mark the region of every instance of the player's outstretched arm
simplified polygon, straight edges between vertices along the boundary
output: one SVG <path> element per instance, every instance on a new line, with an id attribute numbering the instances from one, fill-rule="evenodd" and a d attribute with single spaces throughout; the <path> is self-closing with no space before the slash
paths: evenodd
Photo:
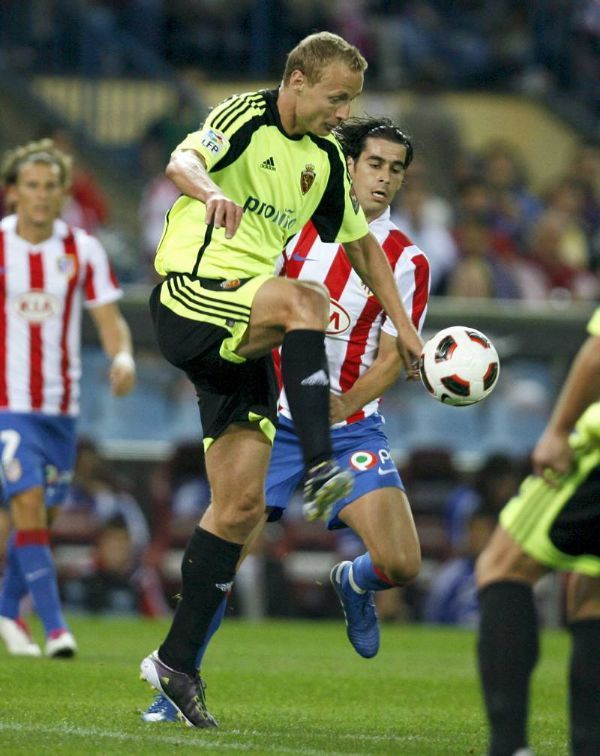
<path id="1" fill-rule="evenodd" d="M 134 388 L 136 372 L 134 360 L 132 354 L 132 344 L 130 330 L 116 303 L 112 302 L 92 308 L 89 311 L 95 324 L 104 352 L 112 361 L 110 372 L 110 381 L 113 394 L 117 396 L 127 395 Z"/>
<path id="2" fill-rule="evenodd" d="M 370 233 L 356 241 L 344 243 L 344 248 L 353 267 L 358 273 L 363 281 L 376 296 L 396 328 L 398 332 L 397 347 L 402 361 L 409 377 L 418 378 L 418 360 L 423 344 L 421 339 L 402 304 L 390 265 L 381 247 L 374 236 Z"/>
<path id="3" fill-rule="evenodd" d="M 205 220 L 207 224 L 214 223 L 215 228 L 225 227 L 225 238 L 232 238 L 240 224 L 243 212 L 242 208 L 223 194 L 221 190 L 212 180 L 209 176 L 202 158 L 195 150 L 176 150 L 172 155 L 165 172 L 182 193 L 205 204 L 206 208 Z"/>
<path id="4" fill-rule="evenodd" d="M 547 426 L 533 452 L 532 457 L 534 472 L 545 477 L 551 482 L 553 473 L 561 474 L 568 471 L 573 456 L 568 442 L 569 436 L 584 411 L 594 402 L 600 399 L 600 336 L 589 336 L 580 349 L 571 367 L 556 403 Z"/>
<path id="5" fill-rule="evenodd" d="M 343 421 L 359 410 L 371 401 L 380 397 L 396 382 L 402 372 L 402 363 L 396 345 L 396 339 L 387 333 L 381 332 L 377 357 L 372 364 L 357 380 L 348 391 L 340 395 L 331 394 L 330 407 L 330 420 L 332 424 Z"/>

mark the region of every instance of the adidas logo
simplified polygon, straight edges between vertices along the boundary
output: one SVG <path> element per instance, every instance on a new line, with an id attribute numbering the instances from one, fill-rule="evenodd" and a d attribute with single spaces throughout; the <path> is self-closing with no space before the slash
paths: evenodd
<path id="1" fill-rule="evenodd" d="M 325 370 L 321 369 L 301 381 L 301 386 L 329 386 L 329 379 L 327 374 Z"/>
<path id="2" fill-rule="evenodd" d="M 270 157 L 263 161 L 260 165 L 260 167 L 271 171 L 275 171 L 276 169 L 274 159 L 271 155 Z"/>

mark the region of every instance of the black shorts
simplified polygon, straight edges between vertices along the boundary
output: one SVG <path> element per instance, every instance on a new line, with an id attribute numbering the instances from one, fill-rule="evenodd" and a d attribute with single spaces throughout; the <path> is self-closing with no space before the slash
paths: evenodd
<path id="1" fill-rule="evenodd" d="M 555 519 L 551 527 L 549 535 L 551 541 L 558 550 L 573 556 L 588 554 L 600 558 L 600 467 L 595 467 L 571 497 Z"/>
<path id="2" fill-rule="evenodd" d="M 159 347 L 164 357 L 172 364 L 185 372 L 195 388 L 199 406 L 204 440 L 217 439 L 231 424 L 255 421 L 259 418 L 266 418 L 275 427 L 277 412 L 278 387 L 271 354 L 241 363 L 234 363 L 222 358 L 219 353 L 221 342 L 231 334 L 223 327 L 181 317 L 160 302 L 160 284 L 153 289 L 150 299 L 150 310 Z"/>

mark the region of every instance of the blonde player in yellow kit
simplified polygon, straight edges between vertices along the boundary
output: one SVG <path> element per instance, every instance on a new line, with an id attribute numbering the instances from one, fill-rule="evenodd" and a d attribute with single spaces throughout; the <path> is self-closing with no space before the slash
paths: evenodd
<path id="1" fill-rule="evenodd" d="M 329 377 L 324 341 L 329 305 L 327 290 L 319 284 L 274 277 L 275 262 L 288 240 L 311 218 L 324 240 L 343 243 L 351 263 L 378 298 L 399 333 L 397 345 L 410 376 L 422 343 L 402 306 L 387 259 L 369 228 L 354 194 L 341 148 L 331 131 L 349 116 L 351 103 L 361 91 L 366 62 L 358 50 L 336 35 L 323 32 L 307 37 L 289 53 L 280 88 L 233 96 L 215 108 L 199 131 L 188 136 L 173 154 L 166 173 L 183 193 L 168 213 L 156 258 L 156 270 L 166 278 L 151 294 L 151 308 L 158 342 L 164 356 L 188 375 L 198 395 L 212 501 L 186 547 L 182 568 L 182 595 L 170 631 L 160 648 L 142 661 L 142 676 L 174 704 L 187 724 L 199 727 L 217 726 L 205 706 L 203 688 L 195 668 L 195 659 L 217 607 L 232 584 L 243 546 L 265 514 L 264 487 L 275 427 L 277 390 L 270 350 L 281 344 L 283 381 L 302 446 L 307 474 L 305 485 L 305 511 L 308 517 L 326 516 L 334 502 L 348 493 L 353 483 L 351 472 L 339 468 L 333 460 L 329 427 Z"/>

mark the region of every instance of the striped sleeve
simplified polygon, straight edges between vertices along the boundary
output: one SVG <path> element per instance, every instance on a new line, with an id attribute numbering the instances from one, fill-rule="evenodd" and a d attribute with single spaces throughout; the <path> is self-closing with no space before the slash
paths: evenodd
<path id="1" fill-rule="evenodd" d="M 81 262 L 83 266 L 83 279 L 84 307 L 89 308 L 100 306 L 120 299 L 123 294 L 106 252 L 98 240 L 86 234 L 77 240 L 81 256 Z"/>
<path id="2" fill-rule="evenodd" d="M 422 329 L 427 311 L 430 283 L 430 267 L 427 257 L 416 247 L 412 247 L 405 250 L 399 259 L 394 272 L 395 277 L 404 307 L 416 330 L 420 333 Z M 382 327 L 385 332 L 397 338 L 397 331 L 391 320 L 386 317 Z"/>
<path id="3" fill-rule="evenodd" d="M 264 97 L 261 93 L 248 93 L 233 96 L 224 101 L 213 109 L 200 130 L 189 134 L 178 146 L 176 150 L 190 149 L 200 154 L 204 160 L 206 167 L 210 172 L 227 154 L 231 148 L 232 140 L 244 125 L 258 116 L 263 115 L 266 109 Z"/>

